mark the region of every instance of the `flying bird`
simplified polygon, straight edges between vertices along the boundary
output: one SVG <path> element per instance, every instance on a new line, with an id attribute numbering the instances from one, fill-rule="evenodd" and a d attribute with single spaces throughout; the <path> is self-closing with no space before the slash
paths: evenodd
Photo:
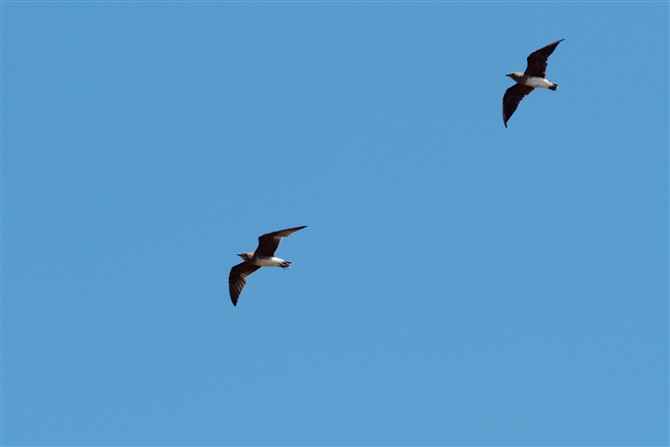
<path id="1" fill-rule="evenodd" d="M 287 237 L 296 232 L 307 227 L 302 226 L 293 228 L 281 230 L 265 234 L 259 237 L 259 243 L 255 252 L 244 252 L 238 254 L 244 261 L 231 268 L 229 276 L 229 289 L 230 297 L 235 307 L 239 297 L 246 284 L 246 278 L 260 268 L 264 266 L 288 268 L 291 264 L 291 262 L 275 257 L 274 254 L 280 243 L 282 238 Z"/>
<path id="2" fill-rule="evenodd" d="M 518 107 L 519 103 L 525 96 L 529 94 L 536 88 L 547 88 L 555 91 L 559 86 L 546 79 L 547 59 L 555 50 L 559 43 L 566 39 L 561 39 L 542 48 L 530 54 L 527 59 L 527 67 L 525 73 L 513 72 L 505 75 L 516 81 L 515 85 L 507 89 L 503 98 L 503 119 L 505 127 L 507 127 L 507 122 Z"/>

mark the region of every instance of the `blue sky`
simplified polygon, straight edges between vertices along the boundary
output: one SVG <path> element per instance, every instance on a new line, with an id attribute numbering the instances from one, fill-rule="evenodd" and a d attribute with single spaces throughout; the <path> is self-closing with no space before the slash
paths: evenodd
<path id="1" fill-rule="evenodd" d="M 6 445 L 663 445 L 668 443 L 668 3 L 570 3 L 286 2 L 280 3 L 2 2 L 2 443 Z M 309 227 L 284 241 L 276 254 L 294 263 L 289 270 L 264 268 L 253 275 L 235 308 L 227 295 L 227 275 L 239 252 L 255 249 L 258 235 L 301 224 Z M 564 37 L 549 61 L 548 76 L 560 89 L 535 91 L 523 101 L 505 129 L 501 117 L 501 96 L 512 83 L 505 73 L 524 70 L 528 53 Z"/>

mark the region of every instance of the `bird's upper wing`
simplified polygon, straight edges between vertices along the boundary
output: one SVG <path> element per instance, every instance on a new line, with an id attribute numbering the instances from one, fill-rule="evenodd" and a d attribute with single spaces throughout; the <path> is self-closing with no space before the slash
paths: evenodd
<path id="1" fill-rule="evenodd" d="M 259 245 L 255 253 L 269 256 L 273 256 L 280 243 L 281 238 L 290 236 L 292 234 L 306 227 L 306 226 L 297 227 L 283 230 L 281 230 L 270 233 L 265 234 L 259 237 Z"/>
<path id="2" fill-rule="evenodd" d="M 507 122 L 518 107 L 519 102 L 527 95 L 535 89 L 535 88 L 520 84 L 515 84 L 515 85 L 507 89 L 503 98 L 503 120 L 506 128 L 507 126 Z"/>
<path id="3" fill-rule="evenodd" d="M 229 290 L 231 301 L 235 306 L 242 291 L 246 284 L 246 278 L 260 268 L 260 267 L 247 262 L 243 262 L 232 267 L 229 276 Z"/>
<path id="4" fill-rule="evenodd" d="M 530 54 L 527 59 L 527 66 L 525 74 L 534 77 L 539 77 L 546 78 L 547 59 L 553 52 L 559 43 L 565 39 L 561 39 L 542 48 Z"/>

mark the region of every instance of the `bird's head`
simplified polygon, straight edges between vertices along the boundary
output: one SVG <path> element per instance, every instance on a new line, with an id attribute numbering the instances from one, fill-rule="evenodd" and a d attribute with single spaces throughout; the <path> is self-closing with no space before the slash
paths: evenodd
<path id="1" fill-rule="evenodd" d="M 237 255 L 247 262 L 249 260 L 253 257 L 253 253 L 247 252 L 241 252 L 243 253 L 238 253 Z"/>
<path id="2" fill-rule="evenodd" d="M 519 80 L 523 77 L 523 73 L 517 72 L 513 72 L 505 75 L 505 76 L 509 77 L 514 80 Z"/>

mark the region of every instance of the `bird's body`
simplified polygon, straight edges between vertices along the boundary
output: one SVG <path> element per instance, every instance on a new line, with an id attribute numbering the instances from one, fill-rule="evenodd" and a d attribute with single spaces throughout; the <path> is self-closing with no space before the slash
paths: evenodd
<path id="1" fill-rule="evenodd" d="M 243 260 L 243 262 L 232 267 L 229 276 L 229 291 L 232 303 L 236 305 L 238 299 L 246 283 L 246 278 L 257 270 L 262 267 L 277 267 L 288 268 L 292 262 L 273 256 L 282 238 L 287 237 L 296 232 L 306 227 L 306 225 L 265 234 L 259 237 L 259 245 L 255 252 L 243 252 L 238 254 Z"/>
<path id="2" fill-rule="evenodd" d="M 505 127 L 507 127 L 507 122 L 517 108 L 519 103 L 522 99 L 536 88 L 545 88 L 555 91 L 559 86 L 546 79 L 546 75 L 547 59 L 553 52 L 559 43 L 565 39 L 561 39 L 538 50 L 530 54 L 527 59 L 527 67 L 525 73 L 517 72 L 513 72 L 506 75 L 515 81 L 515 85 L 507 89 L 503 98 L 503 119 Z"/>
<path id="3" fill-rule="evenodd" d="M 518 83 L 529 87 L 536 88 L 545 88 L 549 89 L 556 90 L 558 86 L 554 84 L 545 78 L 540 77 L 526 76 L 525 77 L 523 73 L 515 72 L 507 75 Z"/>
<path id="4" fill-rule="evenodd" d="M 285 268 L 290 266 L 291 262 L 286 261 L 280 258 L 274 256 L 270 256 L 259 254 L 253 253 L 244 253 L 252 255 L 247 258 L 243 258 L 247 262 L 256 266 L 263 267 L 280 267 Z"/>

